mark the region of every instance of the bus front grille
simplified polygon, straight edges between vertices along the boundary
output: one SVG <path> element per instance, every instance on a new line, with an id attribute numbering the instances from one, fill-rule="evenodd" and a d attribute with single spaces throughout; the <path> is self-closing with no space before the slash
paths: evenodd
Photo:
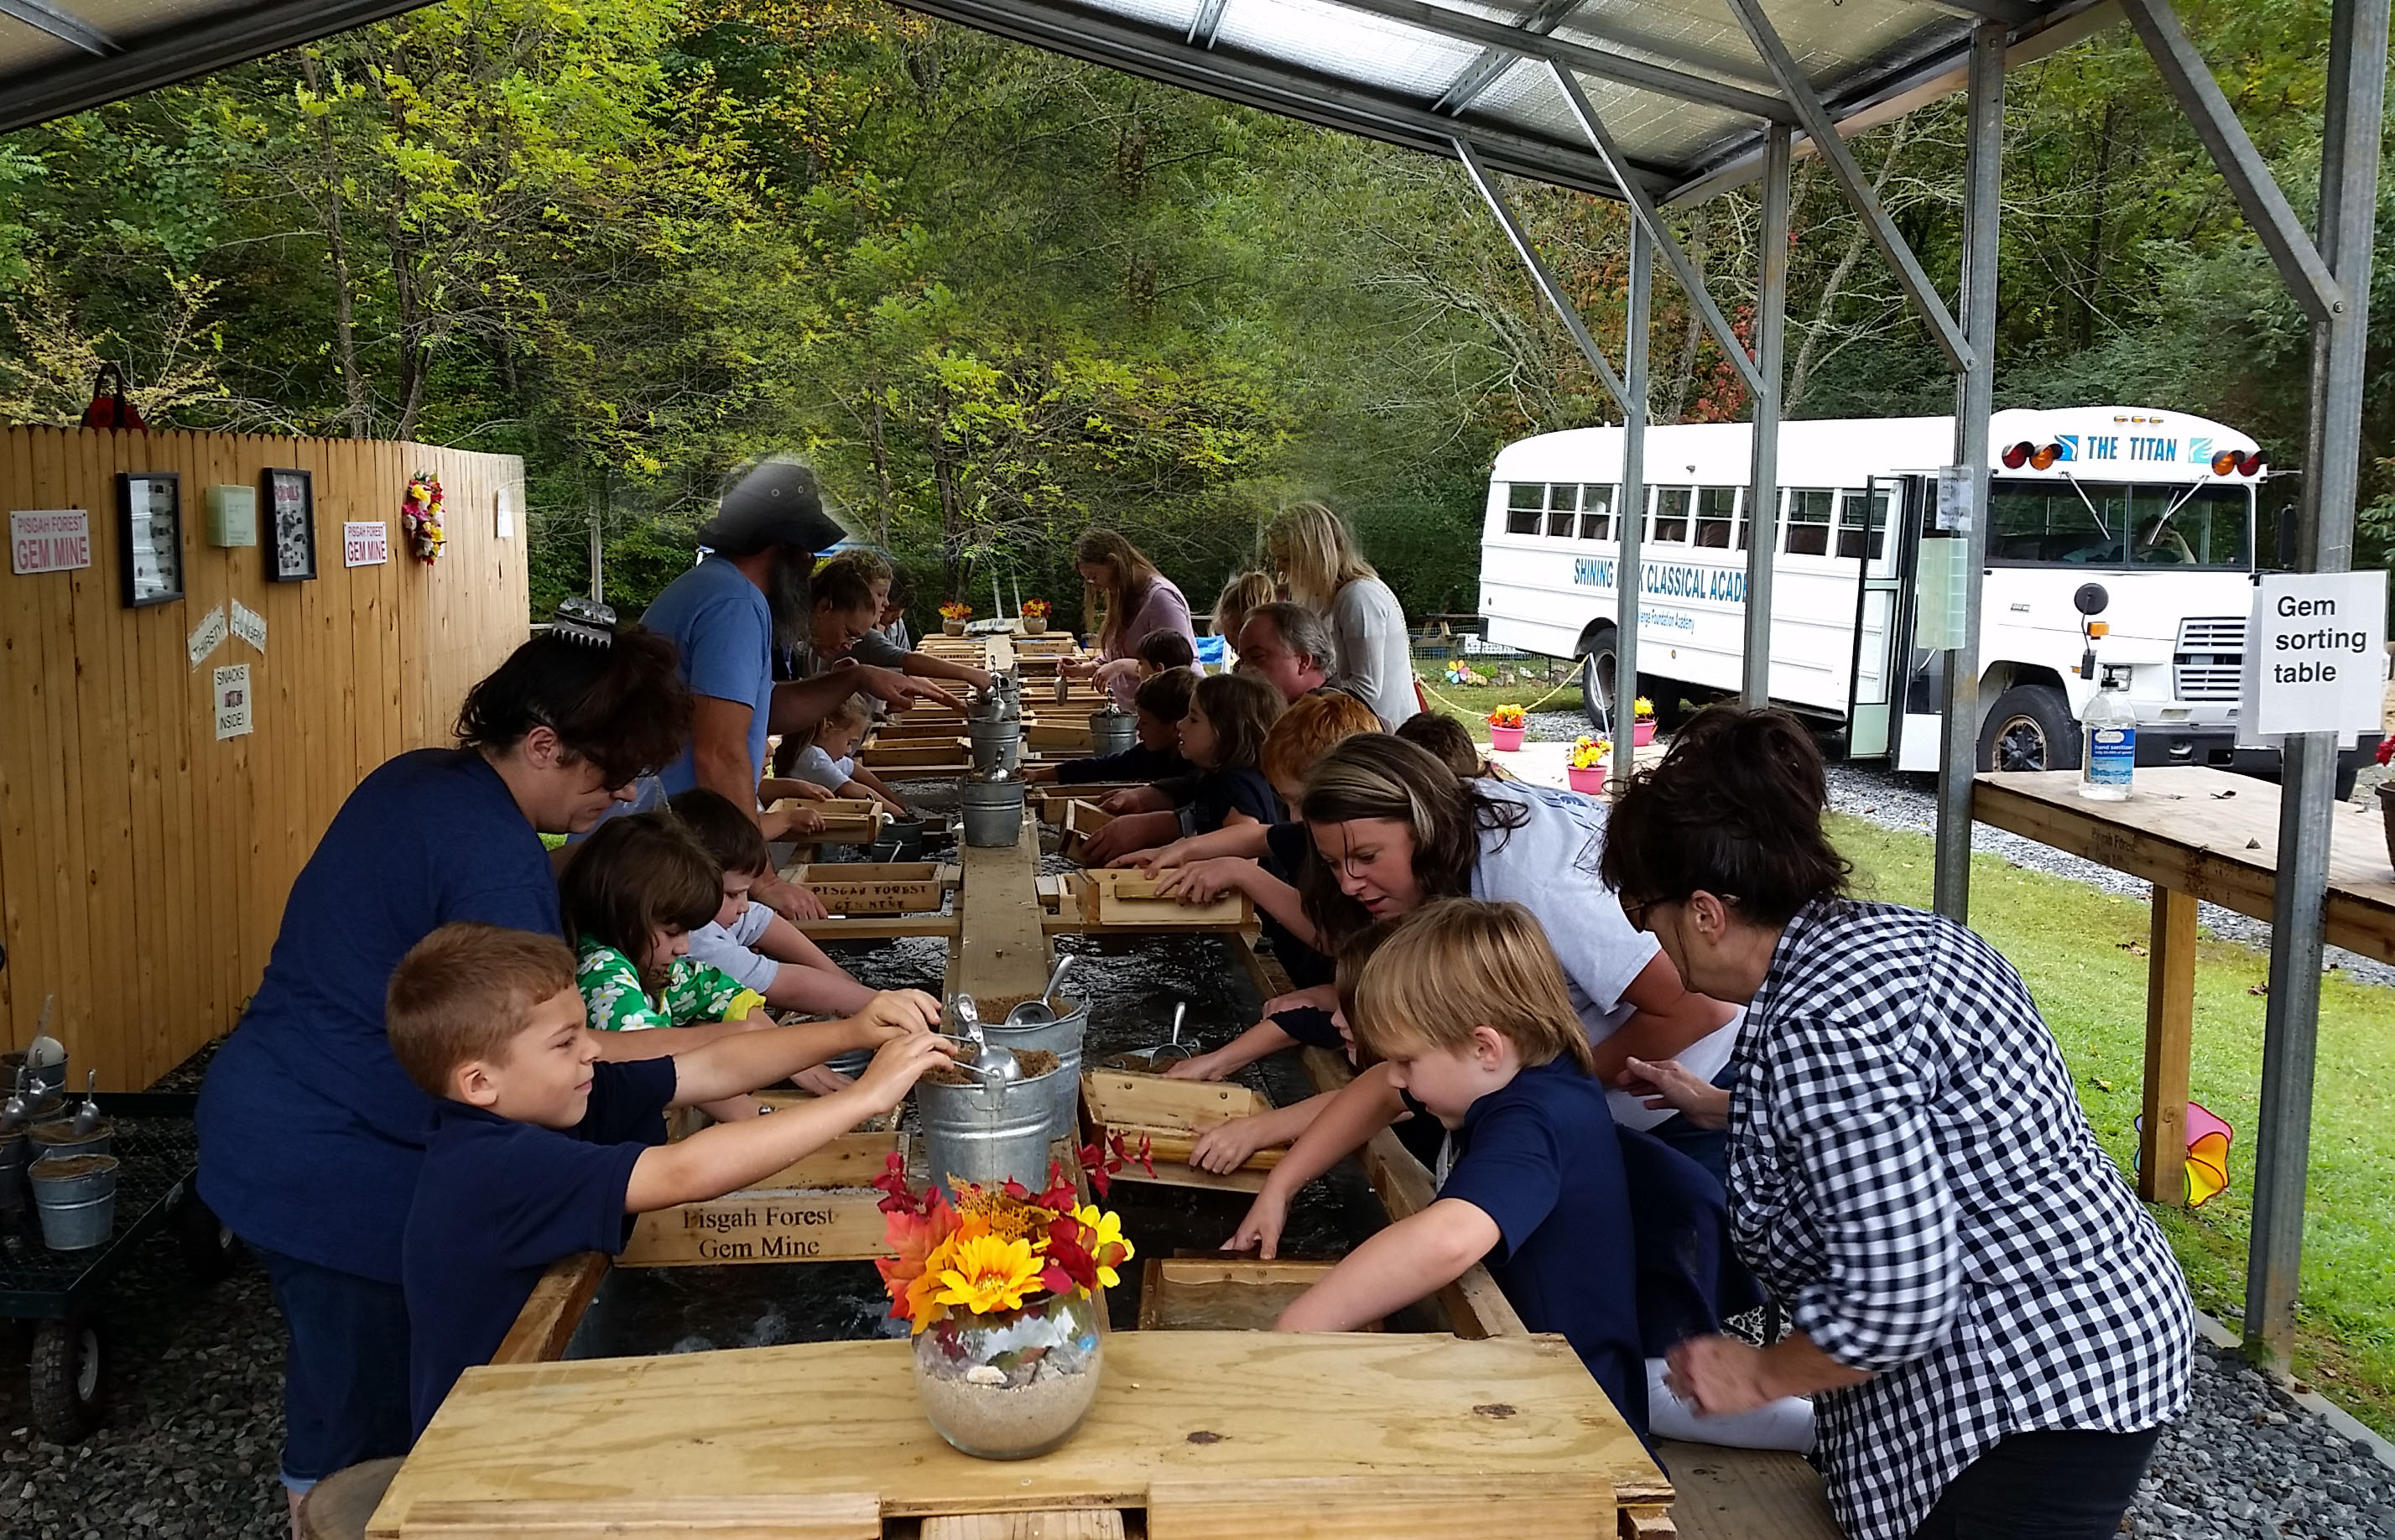
<path id="1" fill-rule="evenodd" d="M 2239 700 L 2246 625 L 2244 616 L 2185 618 L 2180 625 L 2174 660 L 2174 694 L 2182 702 Z"/>

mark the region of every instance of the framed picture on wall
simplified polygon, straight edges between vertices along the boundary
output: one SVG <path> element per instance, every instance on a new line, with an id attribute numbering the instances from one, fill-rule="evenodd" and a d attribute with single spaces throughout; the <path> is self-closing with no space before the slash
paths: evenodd
<path id="1" fill-rule="evenodd" d="M 142 607 L 184 598 L 184 573 L 179 474 L 141 472 L 116 475 L 123 602 L 126 607 Z"/>
<path id="2" fill-rule="evenodd" d="M 266 468 L 261 474 L 261 499 L 266 516 L 269 576 L 274 582 L 311 581 L 319 575 L 313 523 L 312 473 L 298 469 Z"/>

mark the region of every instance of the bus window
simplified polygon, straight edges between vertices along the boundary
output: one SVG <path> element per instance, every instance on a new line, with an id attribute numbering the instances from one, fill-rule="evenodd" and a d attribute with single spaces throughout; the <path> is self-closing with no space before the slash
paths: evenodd
<path id="1" fill-rule="evenodd" d="M 1583 484 L 1581 489 L 1581 507 L 1579 538 L 1590 540 L 1608 540 L 1613 538 L 1611 512 L 1617 489 L 1611 484 Z"/>
<path id="2" fill-rule="evenodd" d="M 1538 533 L 1544 502 L 1545 488 L 1542 483 L 1509 483 L 1506 529 L 1510 534 L 1534 534 Z"/>
<path id="3" fill-rule="evenodd" d="M 1869 560 L 1877 561 L 1883 556 L 1891 494 L 1882 491 L 1872 494 L 1857 491 L 1845 493 L 1840 499 L 1837 536 L 1837 554 L 1842 560 L 1864 558 L 1867 550 Z"/>
<path id="4" fill-rule="evenodd" d="M 1700 547 L 1726 549 L 1730 547 L 1733 524 L 1735 520 L 1737 494 L 1736 489 L 1725 487 L 1704 487 L 1698 491 L 1694 543 Z"/>
<path id="5" fill-rule="evenodd" d="M 1578 485 L 1571 483 L 1550 484 L 1547 489 L 1547 502 L 1546 533 L 1549 536 L 1569 538 L 1573 533 L 1577 509 Z"/>
<path id="6" fill-rule="evenodd" d="M 1659 489 L 1647 538 L 1658 543 L 1687 544 L 1689 533 L 1689 512 L 1693 493 L 1688 489 Z"/>
<path id="7" fill-rule="evenodd" d="M 1829 490 L 1793 489 L 1788 495 L 1784 553 L 1793 555 L 1827 556 L 1834 494 Z"/>
<path id="8" fill-rule="evenodd" d="M 2207 484 L 2197 487 L 2190 497 L 2186 487 L 2138 488 L 2134 504 L 2137 518 L 2132 542 L 2132 560 L 2140 565 L 2187 565 L 2250 569 L 2252 527 L 2251 489 L 2230 484 Z"/>

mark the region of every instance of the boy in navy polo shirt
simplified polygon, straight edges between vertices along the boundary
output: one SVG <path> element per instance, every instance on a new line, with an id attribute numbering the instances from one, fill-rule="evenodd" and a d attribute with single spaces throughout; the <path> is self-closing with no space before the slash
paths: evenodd
<path id="1" fill-rule="evenodd" d="M 1432 1205 L 1372 1236 L 1283 1312 L 1281 1331 L 1349 1331 L 1438 1291 L 1481 1260 L 1531 1331 L 1561 1333 L 1642 1440 L 1647 1436 L 1647 1392 L 1637 1302 L 1636 1251 L 1620 1142 L 1560 969 L 1538 923 L 1520 905 L 1454 899 L 1428 904 L 1397 926 L 1362 967 L 1350 1024 L 1360 1045 L 1378 1055 L 1394 1117 L 1397 1097 L 1408 1093 L 1450 1131 L 1453 1153 Z"/>
<path id="2" fill-rule="evenodd" d="M 938 1020 L 938 1003 L 918 992 L 880 993 L 846 1022 L 847 1042 L 819 1024 L 736 1034 L 674 1056 L 622 1062 L 599 1062 L 602 1038 L 587 1029 L 572 952 L 554 937 L 456 923 L 434 930 L 398 964 L 387 997 L 387 1032 L 393 1054 L 414 1082 L 439 1100 L 402 1244 L 402 1273 L 411 1331 L 411 1402 L 417 1435 L 465 1368 L 489 1362 L 549 1264 L 580 1251 L 620 1252 L 638 1213 L 716 1197 L 764 1178 L 872 1116 L 893 1110 L 946 1045 L 927 1030 Z M 870 1068 L 853 1086 L 774 1114 L 710 1126 L 675 1144 L 655 1143 L 662 1110 L 739 1095 L 786 1079 L 834 1052 L 877 1048 Z"/>

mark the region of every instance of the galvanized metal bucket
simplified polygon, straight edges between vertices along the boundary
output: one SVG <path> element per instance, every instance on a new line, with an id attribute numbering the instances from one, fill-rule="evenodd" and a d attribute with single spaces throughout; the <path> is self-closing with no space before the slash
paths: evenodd
<path id="1" fill-rule="evenodd" d="M 36 1161 L 28 1170 L 45 1243 L 53 1251 L 73 1251 L 103 1245 L 112 1231 L 119 1162 L 110 1155 L 83 1155 Z"/>
<path id="2" fill-rule="evenodd" d="M 1091 714 L 1088 719 L 1092 739 L 1092 752 L 1094 757 L 1128 751 L 1137 743 L 1137 717 L 1111 704 L 1104 710 Z"/>
<path id="3" fill-rule="evenodd" d="M 68 1072 L 68 1062 L 63 1059 L 54 1064 L 33 1064 L 28 1076 L 31 1091 L 35 1097 L 46 1098 L 54 1093 L 62 1094 Z M 4 1099 L 15 1085 L 19 1070 L 27 1060 L 27 1052 L 17 1050 L 0 1054 L 0 1099 Z"/>
<path id="4" fill-rule="evenodd" d="M 1025 806 L 1025 783 L 1012 778 L 972 776 L 962 781 L 960 804 L 965 843 L 975 848 L 1013 847 L 1019 842 Z"/>
<path id="5" fill-rule="evenodd" d="M 1072 1139 L 1078 1131 L 1078 1093 L 1089 1014 L 1087 1003 L 1065 996 L 1057 1001 L 1067 1013 L 1050 1022 L 1011 1027 L 999 1022 L 986 1022 L 983 1029 L 989 1044 L 1006 1047 L 1019 1055 L 1036 1049 L 1054 1053 L 1060 1061 L 1059 1073 L 1036 1082 L 1046 1088 L 1048 1125 L 1051 1139 Z"/>
<path id="6" fill-rule="evenodd" d="M 79 1137 L 73 1133 L 73 1119 L 63 1117 L 49 1122 L 34 1124 L 29 1133 L 35 1159 L 64 1158 L 75 1155 L 107 1155 L 112 1152 L 112 1122 L 103 1116 L 89 1133 Z"/>
<path id="7" fill-rule="evenodd" d="M 1014 1179 L 1034 1190 L 1044 1187 L 1049 1169 L 1052 1086 L 1068 1079 L 1063 1066 L 1046 1074 L 995 1087 L 977 1080 L 966 1085 L 945 1084 L 929 1079 L 918 1080 L 914 1092 L 920 1112 L 929 1176 L 953 1191 L 963 1182 L 989 1188 Z"/>
<path id="8" fill-rule="evenodd" d="M 975 774 L 987 775 L 995 770 L 1012 774 L 1019 768 L 1022 732 L 1020 718 L 990 721 L 971 721 L 967 724 L 973 767 Z"/>

